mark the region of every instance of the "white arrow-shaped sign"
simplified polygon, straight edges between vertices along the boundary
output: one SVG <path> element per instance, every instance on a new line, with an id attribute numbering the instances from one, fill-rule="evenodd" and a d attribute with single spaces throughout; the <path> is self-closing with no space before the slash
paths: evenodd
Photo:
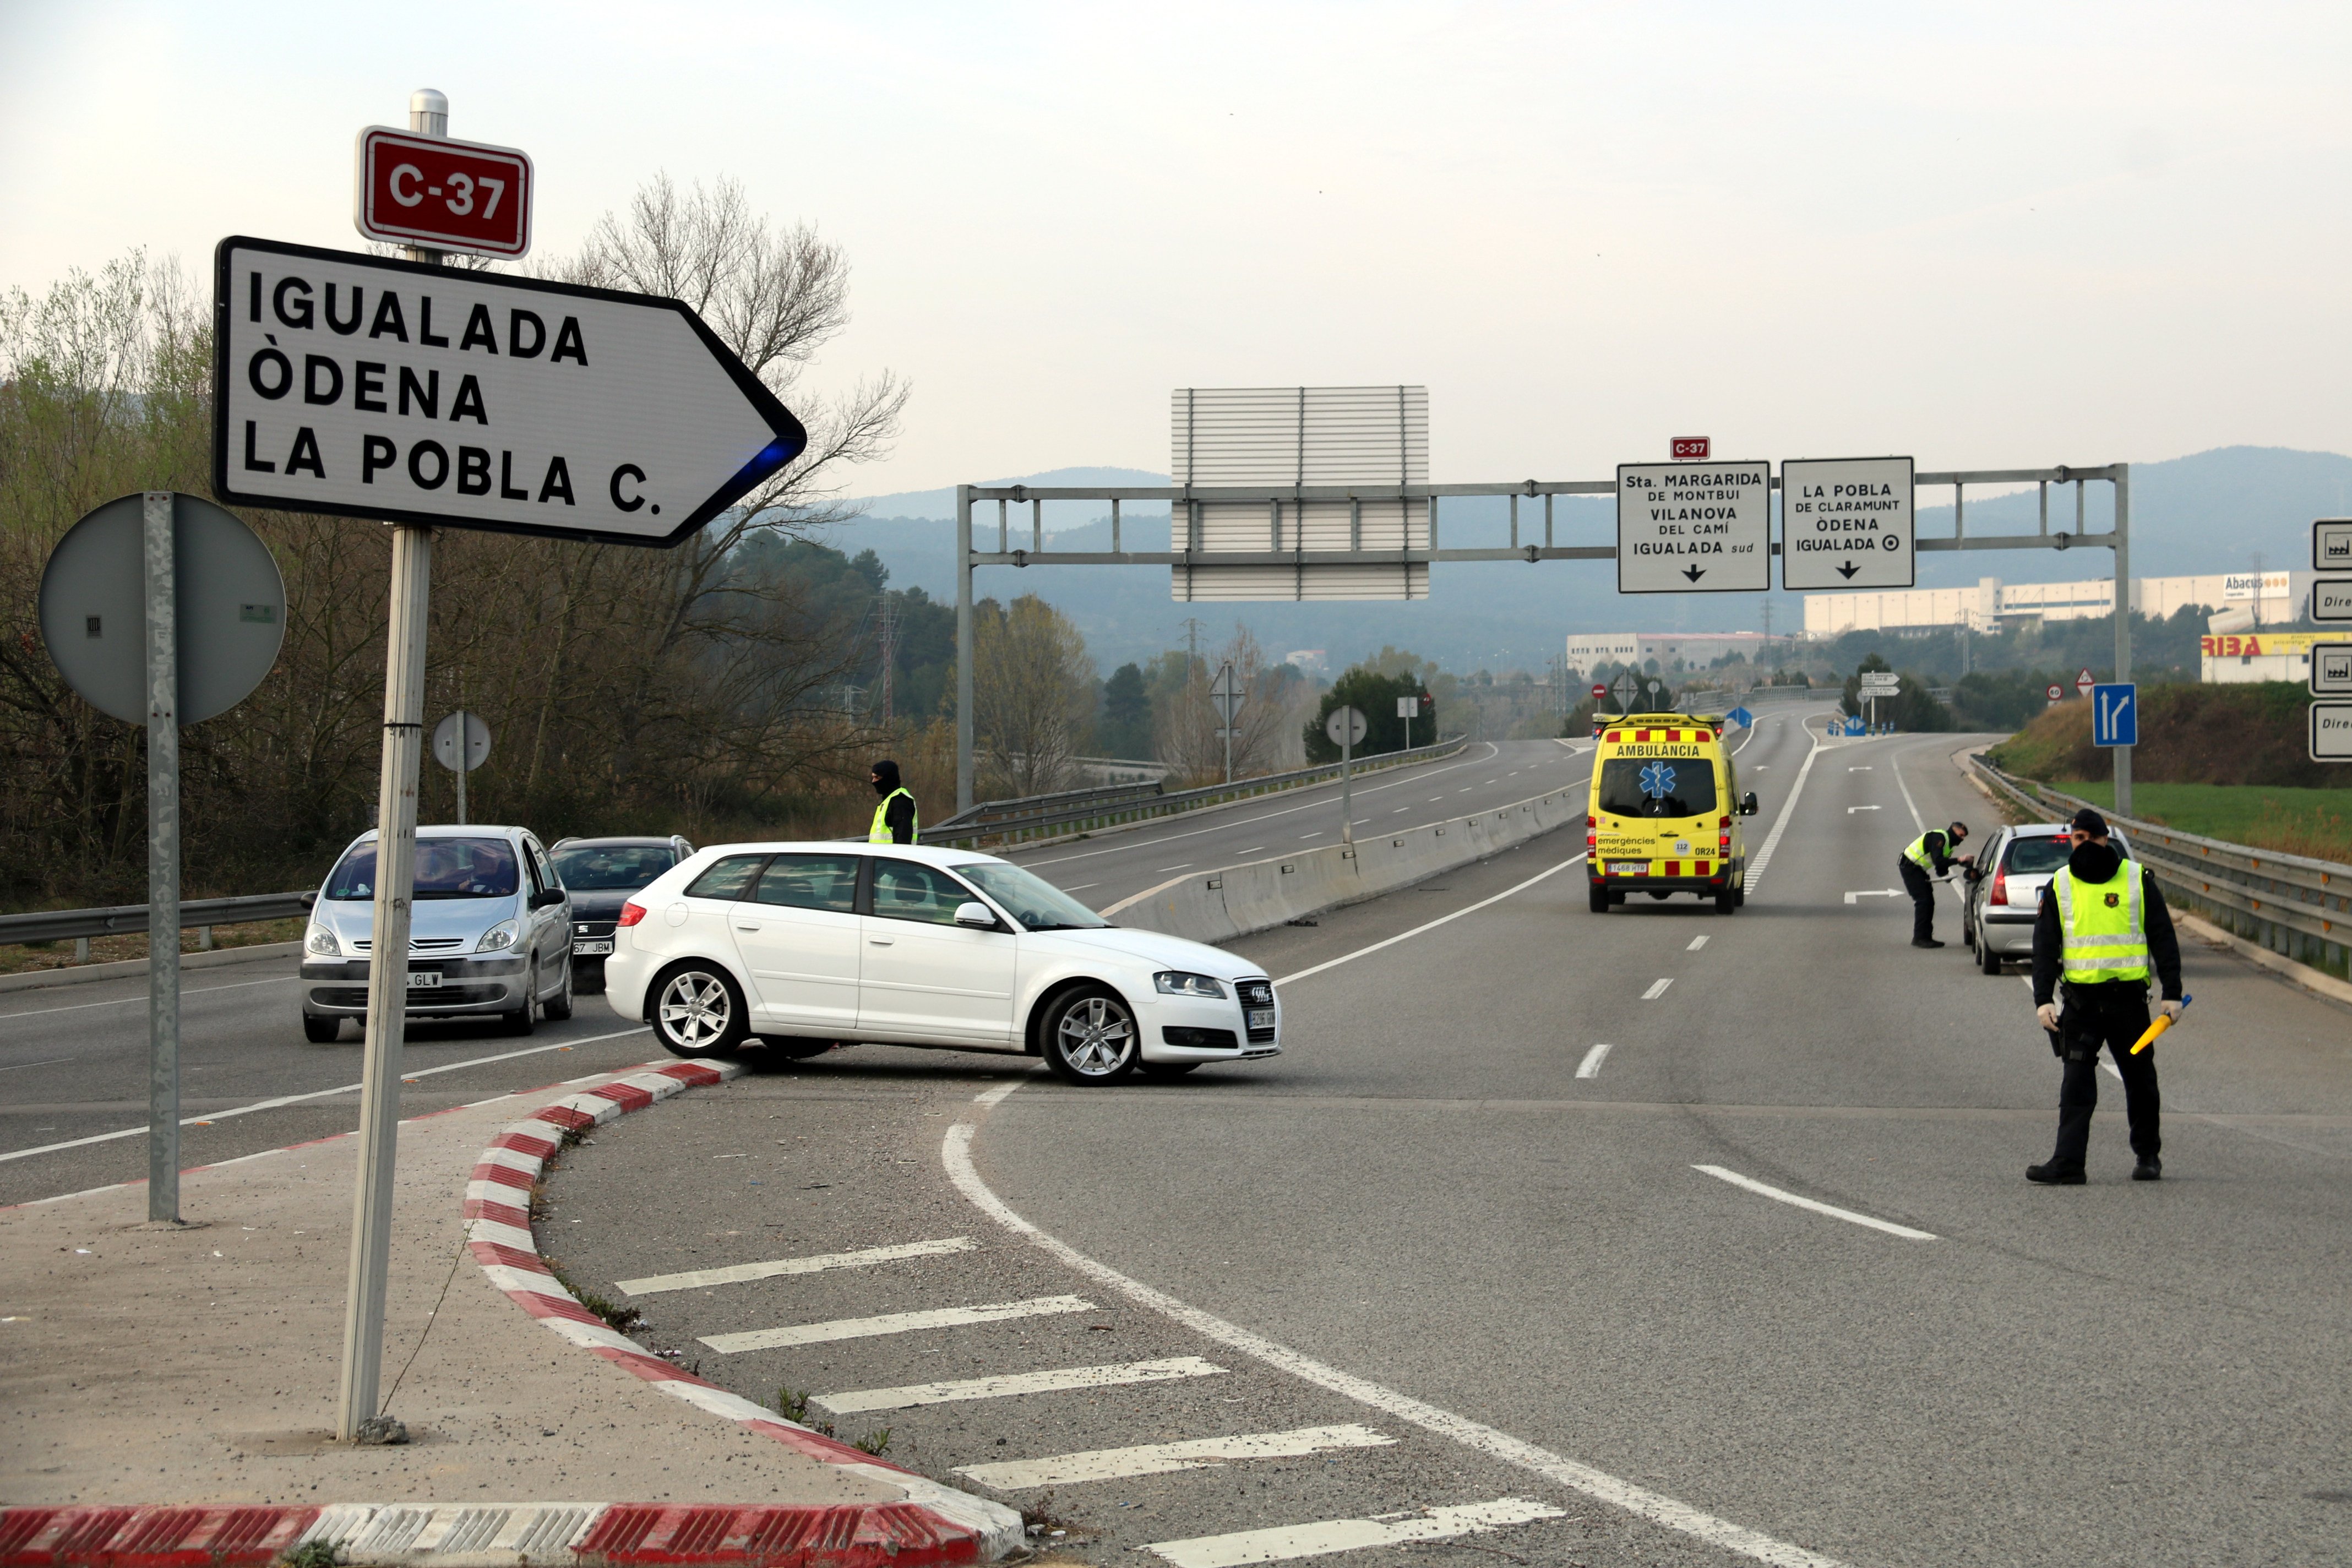
<path id="1" fill-rule="evenodd" d="M 802 425 L 688 306 L 675 300 L 233 237 L 216 248 L 214 485 L 222 499 L 236 503 L 394 521 L 661 545 L 677 543 L 796 458 L 808 441 Z"/>

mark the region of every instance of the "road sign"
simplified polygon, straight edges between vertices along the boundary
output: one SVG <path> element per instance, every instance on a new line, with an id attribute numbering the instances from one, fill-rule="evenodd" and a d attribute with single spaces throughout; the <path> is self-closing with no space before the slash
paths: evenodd
<path id="1" fill-rule="evenodd" d="M 2057 684 L 2053 683 L 2046 687 L 2045 695 L 2049 703 L 2055 704 L 2063 700 L 2063 688 Z"/>
<path id="2" fill-rule="evenodd" d="M 173 497 L 173 554 L 169 587 L 176 654 L 176 722 L 184 727 L 216 716 L 241 702 L 276 664 L 283 634 L 286 590 L 269 550 L 241 520 L 200 497 Z M 142 494 L 110 500 L 88 513 L 58 542 L 43 573 L 39 596 L 40 628 L 50 656 L 68 686 L 102 712 L 128 723 L 145 725 L 150 714 Z"/>
<path id="3" fill-rule="evenodd" d="M 1406 696 L 1397 698 L 1397 713 L 1400 718 L 1408 719 L 1418 717 L 1420 710 L 1420 700 L 1418 697 Z"/>
<path id="4" fill-rule="evenodd" d="M 2315 521 L 2313 525 L 2313 568 L 2316 571 L 2340 571 L 2352 569 L 2352 519 L 2326 519 Z"/>
<path id="5" fill-rule="evenodd" d="M 1607 697 L 1608 689 L 1604 684 L 1596 683 L 1591 689 L 1591 695 L 1596 705 Z"/>
<path id="6" fill-rule="evenodd" d="M 1866 732 L 1864 720 L 1858 716 L 1852 716 L 1845 721 L 1844 732 L 1848 737 L 1862 736 Z"/>
<path id="7" fill-rule="evenodd" d="M 1617 469 L 1617 568 L 1619 593 L 1718 592 L 1763 591 L 1769 586 L 1769 464 L 1762 462 L 1712 462 L 1696 464 L 1622 465 Z"/>
<path id="8" fill-rule="evenodd" d="M 2308 753 L 2312 760 L 2321 762 L 2352 762 L 2352 702 L 2313 702 L 2309 708 Z"/>
<path id="9" fill-rule="evenodd" d="M 1727 721 L 1741 729 L 1751 728 L 1753 721 L 1753 713 L 1743 706 L 1737 706 L 1726 716 Z"/>
<path id="10" fill-rule="evenodd" d="M 1670 444 L 1670 457 L 1676 461 L 1705 460 L 1711 456 L 1711 437 L 1673 437 Z"/>
<path id="11" fill-rule="evenodd" d="M 1898 672 L 1887 671 L 1864 671 L 1859 674 L 1859 682 L 1863 688 L 1879 688 L 1893 689 L 1899 687 L 1901 678 Z"/>
<path id="12" fill-rule="evenodd" d="M 2352 622 L 2352 577 L 2321 577 L 2315 582 L 2311 600 L 2311 617 L 2315 622 L 2328 623 Z"/>
<path id="13" fill-rule="evenodd" d="M 1223 723 L 1231 726 L 1245 700 L 1245 691 L 1240 687 L 1232 664 L 1223 664 L 1210 689 L 1212 701 Z"/>
<path id="14" fill-rule="evenodd" d="M 1629 711 L 1633 700 L 1640 694 L 1641 684 L 1631 672 L 1622 672 L 1609 689 L 1616 696 L 1621 712 Z"/>
<path id="15" fill-rule="evenodd" d="M 441 765 L 453 772 L 469 772 L 482 765 L 491 748 L 491 732 L 479 714 L 465 710 L 450 713 L 437 724 L 432 738 L 433 755 Z M 461 753 L 459 732 L 462 724 L 464 736 Z"/>
<path id="16" fill-rule="evenodd" d="M 2093 744 L 2103 747 L 2137 745 L 2137 715 L 2135 683 L 2098 683 L 2092 686 L 2090 693 L 2093 702 Z"/>
<path id="17" fill-rule="evenodd" d="M 1781 463 L 1782 525 L 1781 580 L 1784 589 L 1909 588 L 1916 583 L 1914 530 L 1914 460 L 1908 457 L 1832 460 L 1791 460 Z"/>
<path id="18" fill-rule="evenodd" d="M 236 503 L 398 521 L 656 545 L 678 542 L 791 461 L 807 444 L 803 426 L 688 308 L 676 300 L 231 237 L 216 248 L 214 484 L 220 498 Z"/>
<path id="19" fill-rule="evenodd" d="M 383 242 L 516 258 L 529 250 L 535 178 L 530 156 L 516 149 L 436 137 L 374 125 L 360 132 L 357 143 L 353 223 L 363 236 Z"/>
<path id="20" fill-rule="evenodd" d="M 2310 665 L 2307 679 L 2308 690 L 2315 696 L 2352 696 L 2352 642 L 2314 643 L 2309 650 Z"/>
<path id="21" fill-rule="evenodd" d="M 1361 711 L 1350 706 L 1343 706 L 1333 710 L 1327 718 L 1325 727 L 1328 737 L 1336 744 L 1349 748 L 1361 744 L 1368 731 L 1368 722 Z"/>
<path id="22" fill-rule="evenodd" d="M 2087 698 L 2096 683 L 2095 676 L 2089 668 L 2085 668 L 2078 672 L 2075 686 L 2078 695 Z"/>

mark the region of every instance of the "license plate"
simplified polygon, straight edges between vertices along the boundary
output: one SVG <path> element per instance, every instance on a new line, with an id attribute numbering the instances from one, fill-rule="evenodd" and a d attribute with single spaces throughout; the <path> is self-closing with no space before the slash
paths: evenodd
<path id="1" fill-rule="evenodd" d="M 614 950 L 612 939 L 596 940 L 578 940 L 573 942 L 572 949 L 575 955 L 599 955 L 609 954 Z"/>
<path id="2" fill-rule="evenodd" d="M 406 977 L 406 983 L 409 989 L 422 989 L 437 988 L 442 984 L 443 977 L 439 972 L 425 972 L 411 971 Z"/>
<path id="3" fill-rule="evenodd" d="M 1251 1029 L 1267 1029 L 1275 1026 L 1275 1010 L 1271 1008 L 1254 1008 L 1246 1011 L 1247 1026 Z"/>
<path id="4" fill-rule="evenodd" d="M 1609 873 L 1616 875 L 1639 875 L 1647 874 L 1650 868 L 1650 862 L 1643 860 L 1612 861 L 1609 863 Z"/>

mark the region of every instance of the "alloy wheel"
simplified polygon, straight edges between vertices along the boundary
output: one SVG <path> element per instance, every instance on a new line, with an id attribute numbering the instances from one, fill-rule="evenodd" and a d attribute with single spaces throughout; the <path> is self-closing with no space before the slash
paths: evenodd
<path id="1" fill-rule="evenodd" d="M 1107 1078 L 1125 1069 L 1135 1048 L 1136 1029 L 1132 1018 L 1124 1006 L 1109 995 L 1095 994 L 1082 997 L 1063 1011 L 1055 1027 L 1059 1054 L 1074 1073 L 1088 1079 Z"/>
<path id="2" fill-rule="evenodd" d="M 675 976 L 664 988 L 657 1011 L 665 1034 L 680 1047 L 697 1051 L 708 1049 L 722 1042 L 732 1022 L 731 999 L 722 980 L 710 974 L 691 971 Z"/>

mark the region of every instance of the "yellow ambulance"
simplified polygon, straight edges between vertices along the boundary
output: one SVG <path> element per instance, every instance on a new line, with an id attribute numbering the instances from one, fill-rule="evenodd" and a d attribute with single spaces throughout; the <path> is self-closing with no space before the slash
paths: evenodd
<path id="1" fill-rule="evenodd" d="M 1683 713 L 1645 713 L 1595 720 L 1596 750 L 1588 816 L 1588 872 L 1591 910 L 1601 914 L 1636 891 L 1662 900 L 1680 891 L 1712 900 L 1718 913 L 1730 913 L 1743 903 L 1747 853 L 1741 819 L 1757 812 L 1756 796 L 1738 793 L 1733 759 L 1722 742 L 1723 718 Z"/>

